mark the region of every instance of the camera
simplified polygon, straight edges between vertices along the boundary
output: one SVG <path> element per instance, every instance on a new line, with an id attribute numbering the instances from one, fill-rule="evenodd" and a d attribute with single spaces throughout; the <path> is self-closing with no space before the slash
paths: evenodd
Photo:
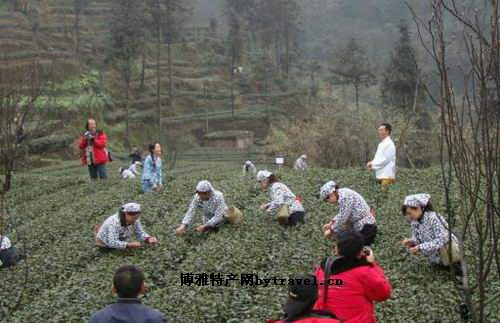
<path id="1" fill-rule="evenodd" d="M 93 134 L 89 131 L 87 131 L 84 133 L 84 137 L 88 139 L 94 139 L 94 138 Z"/>

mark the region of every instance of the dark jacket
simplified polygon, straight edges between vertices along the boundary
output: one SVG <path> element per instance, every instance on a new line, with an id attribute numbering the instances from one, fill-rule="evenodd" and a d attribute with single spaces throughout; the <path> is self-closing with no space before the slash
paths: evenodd
<path id="1" fill-rule="evenodd" d="M 89 323 L 156 323 L 164 323 L 165 321 L 163 314 L 160 311 L 153 309 L 141 304 L 140 299 L 121 299 L 119 298 L 116 303 L 109 305 L 93 314 L 89 320 Z"/>
<path id="2" fill-rule="evenodd" d="M 138 161 L 141 162 L 142 160 L 142 158 L 141 153 L 136 151 L 137 152 L 133 152 L 128 156 L 132 159 L 131 163 L 133 164 Z"/>

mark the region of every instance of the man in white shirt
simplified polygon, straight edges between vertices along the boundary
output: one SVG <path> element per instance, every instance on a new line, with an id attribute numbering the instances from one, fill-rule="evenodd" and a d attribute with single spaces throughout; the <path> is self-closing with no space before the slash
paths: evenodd
<path id="1" fill-rule="evenodd" d="M 378 129 L 378 134 L 381 141 L 378 146 L 374 159 L 366 164 L 366 166 L 370 171 L 375 170 L 377 180 L 384 186 L 393 184 L 395 182 L 396 170 L 396 148 L 394 143 L 390 137 L 390 135 L 392 128 L 390 124 L 386 123 L 381 123 Z"/>

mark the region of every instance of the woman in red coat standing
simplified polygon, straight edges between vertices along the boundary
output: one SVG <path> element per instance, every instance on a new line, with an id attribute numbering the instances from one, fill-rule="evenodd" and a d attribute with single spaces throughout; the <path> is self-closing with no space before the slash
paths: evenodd
<path id="1" fill-rule="evenodd" d="M 82 159 L 82 165 L 87 165 L 88 167 L 90 177 L 93 181 L 98 177 L 102 180 L 107 179 L 106 168 L 106 164 L 108 161 L 108 155 L 106 147 L 107 141 L 107 137 L 103 130 L 98 130 L 94 119 L 88 119 L 86 123 L 86 131 L 80 138 L 79 147 L 81 151 Z"/>
<path id="2" fill-rule="evenodd" d="M 372 250 L 365 247 L 362 235 L 358 232 L 351 230 L 340 232 L 337 237 L 337 259 L 327 258 L 316 270 L 316 278 L 318 282 L 324 282 L 325 268 L 329 268 L 330 277 L 327 284 L 320 286 L 318 298 L 313 309 L 320 310 L 328 310 L 347 323 L 372 323 L 377 321 L 373 302 L 383 302 L 391 296 L 391 286 L 380 266 L 376 263 Z"/>

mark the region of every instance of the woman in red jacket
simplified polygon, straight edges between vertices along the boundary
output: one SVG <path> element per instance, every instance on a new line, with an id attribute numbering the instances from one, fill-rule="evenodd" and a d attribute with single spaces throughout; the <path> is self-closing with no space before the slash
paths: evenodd
<path id="1" fill-rule="evenodd" d="M 318 310 L 328 310 L 334 313 L 340 319 L 348 323 L 367 323 L 376 322 L 376 316 L 373 301 L 380 302 L 387 300 L 391 294 L 391 286 L 380 266 L 376 263 L 372 250 L 364 247 L 364 241 L 362 235 L 358 232 L 350 230 L 340 232 L 337 237 L 337 259 L 327 258 L 316 270 L 316 278 L 318 282 L 324 282 L 325 263 L 331 263 L 329 283 L 319 288 L 319 296 L 314 308 Z"/>
<path id="2" fill-rule="evenodd" d="M 94 180 L 98 177 L 102 180 L 107 179 L 106 168 L 105 164 L 108 162 L 108 154 L 106 149 L 107 137 L 103 130 L 98 130 L 94 119 L 88 119 L 86 123 L 86 131 L 80 138 L 79 147 L 81 151 L 82 159 L 82 165 L 87 165 L 91 179 Z"/>

